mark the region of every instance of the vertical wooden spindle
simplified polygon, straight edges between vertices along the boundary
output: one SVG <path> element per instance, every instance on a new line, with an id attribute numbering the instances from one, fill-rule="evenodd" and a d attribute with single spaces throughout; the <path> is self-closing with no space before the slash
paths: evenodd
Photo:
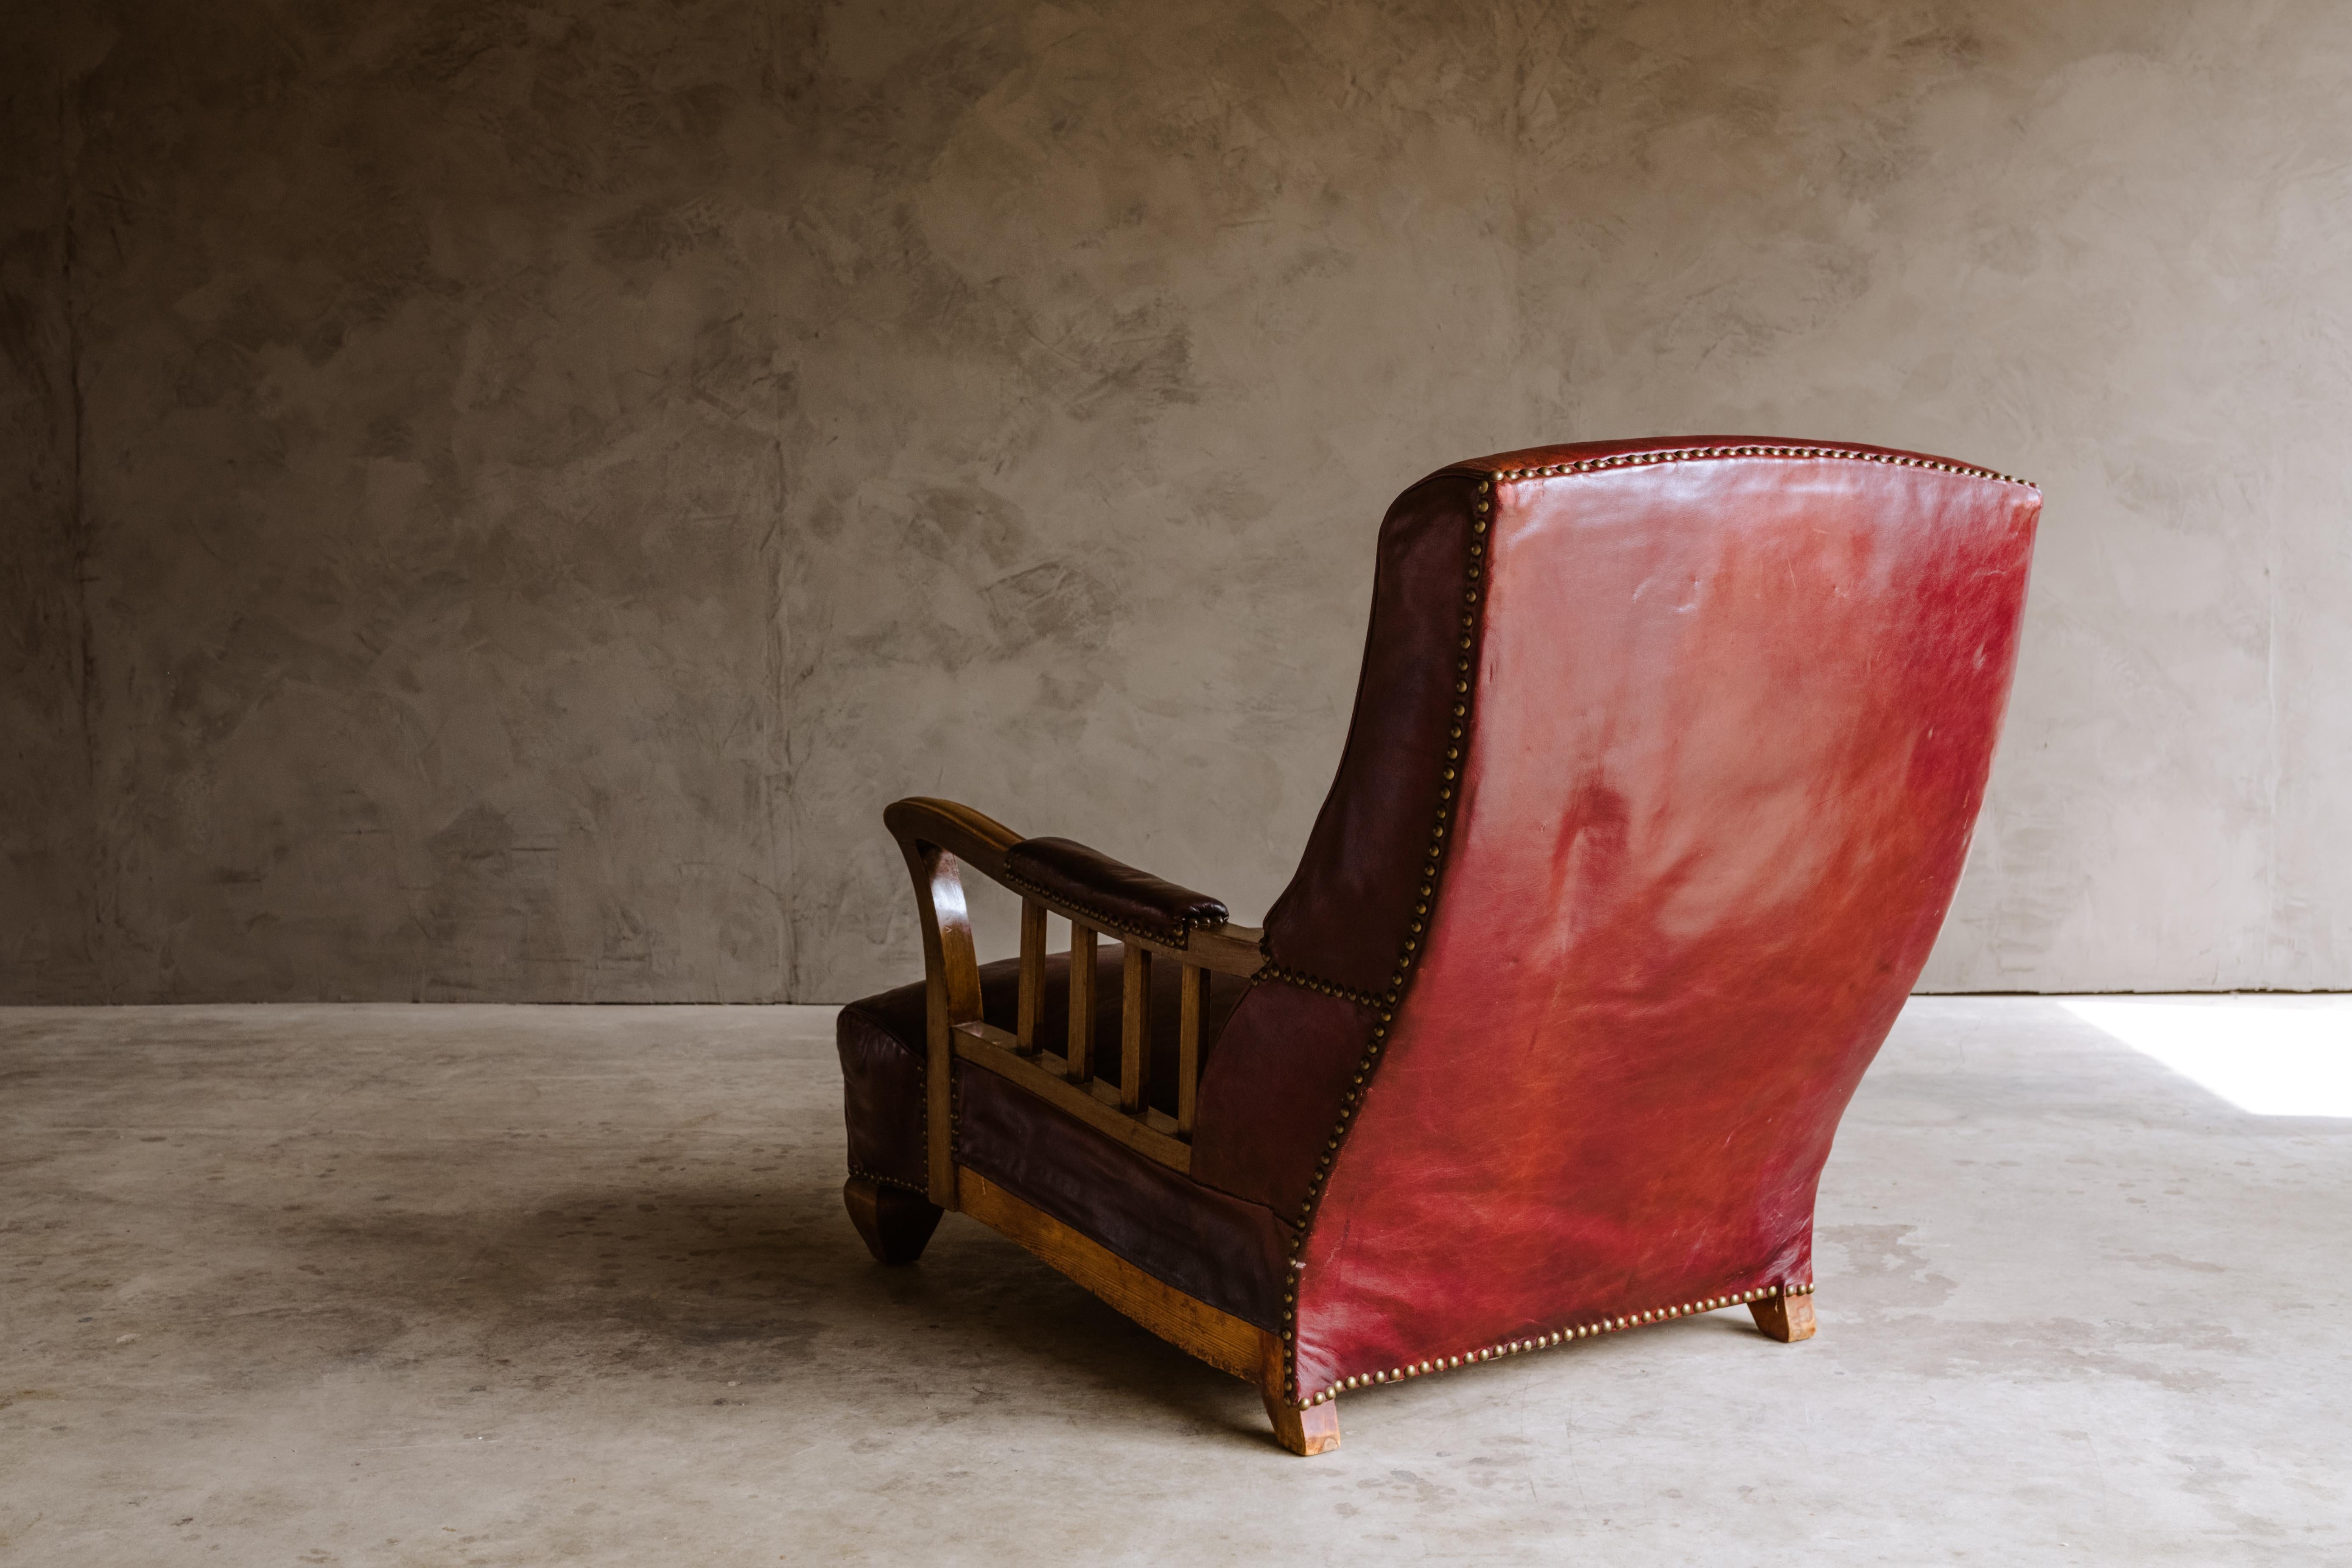
<path id="1" fill-rule="evenodd" d="M 1022 904 L 1020 942 L 1018 1005 L 1016 1026 L 1017 1049 L 1023 1056 L 1034 1056 L 1038 1049 L 1037 1025 L 1041 1014 L 1046 941 L 1047 910 L 1043 905 L 1025 898 Z"/>
<path id="2" fill-rule="evenodd" d="M 1200 1068 L 1200 1040 L 1205 1005 L 1206 971 L 1188 963 L 1181 968 L 1179 979 L 1179 1049 L 1177 1100 L 1177 1136 L 1189 1139 L 1193 1132 Z"/>
<path id="3" fill-rule="evenodd" d="M 1138 942 L 1123 943 L 1122 995 L 1122 1053 L 1120 1091 L 1120 1108 L 1130 1112 L 1141 1111 L 1147 1102 L 1150 1065 L 1150 952 Z"/>
<path id="4" fill-rule="evenodd" d="M 1093 1052 L 1095 1036 L 1097 931 L 1073 921 L 1069 977 L 1068 1052 L 1068 1076 L 1071 1081 L 1082 1084 L 1090 1082 L 1094 1075 Z"/>

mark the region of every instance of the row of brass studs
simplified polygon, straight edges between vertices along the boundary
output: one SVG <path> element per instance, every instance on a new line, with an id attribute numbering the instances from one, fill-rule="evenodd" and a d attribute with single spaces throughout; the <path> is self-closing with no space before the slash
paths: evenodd
<path id="1" fill-rule="evenodd" d="M 1369 1006 L 1381 1006 L 1391 1002 L 1392 998 L 1356 990 L 1307 973 L 1269 962 L 1255 973 L 1254 979 L 1280 981 L 1306 990 Z"/>
<path id="2" fill-rule="evenodd" d="M 1328 1402 L 1340 1392 L 1395 1382 L 1510 1355 L 1555 1347 L 1563 1343 L 1685 1316 L 1774 1298 L 1790 1298 L 1813 1293 L 1814 1285 L 1809 1283 L 1763 1289 L 1690 1302 L 1510 1342 L 1448 1357 L 1439 1357 L 1385 1371 L 1349 1376 L 1302 1402 L 1301 1407 Z"/>
<path id="3" fill-rule="evenodd" d="M 1172 938 L 1166 930 L 1142 927 L 1094 912 L 1082 903 L 1017 876 L 1007 868 L 1001 873 L 1001 880 L 1011 889 L 1035 898 L 1066 903 L 1087 911 L 1087 923 L 1095 927 L 1139 936 L 1180 949 L 1187 948 L 1193 923 L 1189 916 L 1176 921 Z"/>
<path id="4" fill-rule="evenodd" d="M 1672 461 L 1752 457 L 1832 458 L 1881 463 L 1963 475 L 2039 489 L 2031 482 L 1985 468 L 1921 458 L 1829 447 L 1771 446 L 1745 446 L 1696 448 L 1661 449 L 1569 463 L 1496 471 L 1497 480 L 1555 477 Z"/>
<path id="5" fill-rule="evenodd" d="M 1379 1009 L 1364 1054 L 1343 1097 L 1339 1121 L 1310 1178 L 1291 1248 L 1281 1328 L 1286 1399 L 1303 1409 L 1297 1381 L 1296 1329 L 1297 1300 L 1304 1269 L 1302 1257 L 1325 1182 L 1362 1100 L 1418 952 L 1434 896 L 1466 734 L 1478 615 L 1486 575 L 1486 544 L 1492 508 L 1493 482 L 1484 477 L 1476 480 L 1449 735 L 1440 775 L 1439 801 L 1411 920 L 1387 994 L 1364 1001 Z"/>
<path id="6" fill-rule="evenodd" d="M 929 1190 L 927 1184 L 913 1183 L 871 1171 L 853 1161 L 849 1163 L 848 1169 L 853 1177 L 867 1180 L 879 1184 L 898 1188 L 928 1197 Z M 923 1145 L 928 1158 L 928 1142 L 926 1138 Z"/>

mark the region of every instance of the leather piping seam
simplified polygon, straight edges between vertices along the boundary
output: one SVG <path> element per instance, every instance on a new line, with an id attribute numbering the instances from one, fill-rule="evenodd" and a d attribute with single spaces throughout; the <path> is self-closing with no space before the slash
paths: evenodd
<path id="1" fill-rule="evenodd" d="M 1299 1404 L 1301 1408 L 1328 1402 L 1341 1392 L 1389 1384 L 1506 1356 L 1551 1348 L 1576 1341 L 1745 1304 L 1811 1295 L 1816 1287 L 1811 1282 L 1764 1288 L 1664 1307 L 1486 1346 L 1449 1357 L 1442 1355 L 1389 1370 L 1344 1377 Z"/>
<path id="2" fill-rule="evenodd" d="M 1569 463 L 1472 472 L 1490 472 L 1496 481 L 1559 477 L 1666 462 L 1760 457 L 1791 458 L 1830 458 L 1876 463 L 1950 473 L 2017 485 L 2039 491 L 2033 482 L 1978 467 L 1901 454 L 1865 452 L 1836 447 L 1769 445 L 1657 449 Z"/>
<path id="3" fill-rule="evenodd" d="M 1303 971 L 1292 969 L 1276 963 L 1270 963 L 1259 971 L 1255 978 L 1276 980 L 1319 994 L 1335 996 L 1360 1005 L 1377 1007 L 1388 1005 L 1391 998 L 1353 989 Z"/>
<path id="4" fill-rule="evenodd" d="M 914 1193 L 928 1198 L 929 1189 L 927 1184 L 914 1183 L 872 1171 L 853 1161 L 847 1165 L 852 1177 L 865 1180 Z"/>
<path id="5" fill-rule="evenodd" d="M 1132 923 L 1097 913 L 1087 904 L 1045 888 L 1015 874 L 1008 868 L 1002 872 L 1000 879 L 1015 890 L 1040 899 L 1066 904 L 1087 912 L 1089 921 L 1100 929 L 1124 932 L 1160 942 L 1179 949 L 1189 947 L 1189 935 L 1195 922 L 1189 916 L 1175 921 L 1172 937 L 1166 928 L 1154 928 Z"/>
<path id="6" fill-rule="evenodd" d="M 1478 640 L 1486 599 L 1486 548 L 1496 480 L 1473 473 L 1474 481 L 1454 691 L 1444 757 L 1439 764 L 1438 802 L 1408 928 L 1389 991 L 1369 1003 L 1378 1010 L 1349 1089 L 1342 1094 L 1339 1118 L 1309 1180 L 1287 1262 L 1279 1332 L 1284 1399 L 1295 1408 L 1307 1407 L 1297 1384 L 1297 1306 L 1305 1268 L 1303 1260 L 1325 1185 L 1363 1100 L 1413 969 L 1440 882 L 1446 838 L 1451 831 L 1460 759 L 1469 731 Z"/>

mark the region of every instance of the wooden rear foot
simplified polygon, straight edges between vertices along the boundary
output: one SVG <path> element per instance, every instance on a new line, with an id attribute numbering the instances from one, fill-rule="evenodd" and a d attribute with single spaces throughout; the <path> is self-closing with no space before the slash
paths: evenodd
<path id="1" fill-rule="evenodd" d="M 1796 1342 L 1811 1338 L 1817 1331 L 1811 1295 L 1806 1294 L 1769 1298 L 1750 1303 L 1749 1309 L 1760 1331 L 1768 1336 L 1782 1342 Z"/>
<path id="2" fill-rule="evenodd" d="M 1335 1399 L 1301 1409 L 1292 1407 L 1283 1393 L 1283 1362 L 1280 1342 L 1268 1334 L 1261 1362 L 1260 1386 L 1264 1404 L 1278 1442 L 1296 1456 L 1311 1457 L 1337 1449 L 1340 1442 Z"/>
<path id="3" fill-rule="evenodd" d="M 1341 1444 L 1334 1400 L 1299 1409 L 1292 1408 L 1278 1391 L 1263 1391 L 1265 1407 L 1279 1444 L 1299 1457 L 1311 1457 L 1337 1449 Z"/>
<path id="4" fill-rule="evenodd" d="M 844 1185 L 844 1198 L 850 1218 L 876 1260 L 889 1267 L 909 1264 L 920 1258 L 944 1211 L 918 1194 L 854 1175 Z"/>

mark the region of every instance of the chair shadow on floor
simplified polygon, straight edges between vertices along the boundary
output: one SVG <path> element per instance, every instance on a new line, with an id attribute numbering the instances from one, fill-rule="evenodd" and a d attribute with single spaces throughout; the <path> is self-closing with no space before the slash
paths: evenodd
<path id="1" fill-rule="evenodd" d="M 1179 1426 L 1254 1446 L 1271 1444 L 1255 1390 L 1168 1345 L 998 1235 L 959 1215 L 947 1215 L 921 1262 L 894 1268 L 875 1264 L 843 1210 L 837 1180 L 617 1188 L 583 1186 L 506 1210 L 490 1204 L 463 1213 L 385 1211 L 280 1216 L 314 1286 L 328 1288 L 338 1274 L 370 1282 L 369 1303 L 412 1356 L 470 1358 L 545 1390 L 615 1378 L 708 1379 L 713 1404 L 839 1404 L 887 1425 L 968 1420 L 981 1407 L 1026 1404 L 1043 1419 Z M 330 1258 L 360 1264 L 320 1272 Z"/>
<path id="2" fill-rule="evenodd" d="M 532 1195 L 488 1188 L 471 1204 L 405 1206 L 394 1196 L 257 1210 L 276 1260 L 265 1270 L 238 1268 L 181 1300 L 205 1357 L 220 1367 L 383 1364 L 462 1387 L 521 1385 L 555 1398 L 629 1385 L 633 1401 L 761 1406 L 825 1431 L 866 1431 L 861 1442 L 897 1442 L 974 1419 L 1031 1421 L 1105 1443 L 1159 1434 L 1277 1453 L 1255 1390 L 1162 1342 L 998 1234 L 961 1215 L 946 1215 L 920 1262 L 891 1268 L 874 1262 L 843 1209 L 838 1180 L 811 1157 L 808 1171 L 691 1182 L 611 1171 Z M 1388 1415 L 1430 1400 L 1506 1396 L 1511 1379 L 1590 1375 L 1618 1353 L 1649 1354 L 1669 1338 L 1716 1331 L 1754 1336 L 1745 1313 L 1722 1312 L 1361 1396 Z"/>

